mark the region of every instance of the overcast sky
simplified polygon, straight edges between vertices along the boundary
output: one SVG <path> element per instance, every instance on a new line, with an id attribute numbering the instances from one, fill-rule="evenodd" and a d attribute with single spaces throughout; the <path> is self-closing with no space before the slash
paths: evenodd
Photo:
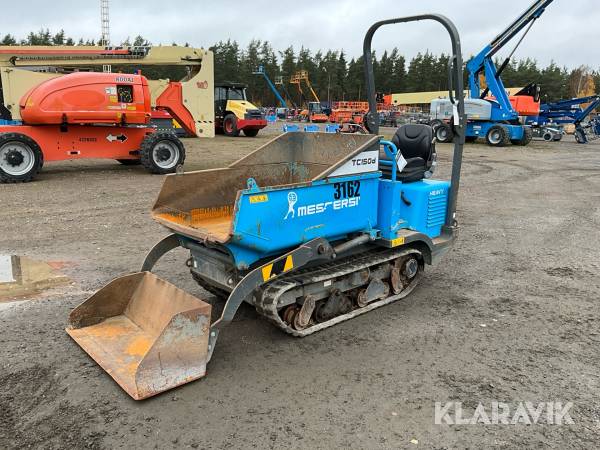
<path id="1" fill-rule="evenodd" d="M 114 44 L 141 34 L 155 44 L 175 42 L 207 47 L 220 40 L 235 39 L 244 47 L 252 38 L 270 41 L 277 51 L 292 45 L 297 49 L 303 45 L 312 49 L 344 49 L 350 57 L 360 55 L 364 32 L 376 20 L 428 12 L 444 13 L 455 22 L 461 35 L 464 57 L 474 54 L 531 4 L 531 0 L 343 0 L 302 1 L 280 0 L 224 1 L 154 0 L 134 1 L 110 0 L 111 38 Z M 585 63 L 595 69 L 600 67 L 600 0 L 555 0 L 532 29 L 515 56 L 536 58 L 544 66 L 552 60 L 572 68 Z M 62 28 L 72 37 L 97 38 L 100 34 L 99 0 L 23 0 L 10 2 L 0 17 L 0 34 L 10 33 L 22 38 L 31 30 L 46 28 L 56 31 Z M 435 53 L 450 50 L 447 36 L 439 24 L 395 25 L 382 30 L 375 36 L 374 47 L 379 53 L 397 46 L 408 58 L 425 49 Z M 508 48 L 499 55 L 507 55 Z"/>

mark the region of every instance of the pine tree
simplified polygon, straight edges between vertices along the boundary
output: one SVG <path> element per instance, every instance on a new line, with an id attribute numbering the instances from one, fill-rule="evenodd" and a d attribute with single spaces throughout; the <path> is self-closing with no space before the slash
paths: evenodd
<path id="1" fill-rule="evenodd" d="M 25 40 L 21 40 L 21 45 L 52 45 L 51 35 L 49 29 L 41 29 L 38 33 L 30 32 Z"/>
<path id="2" fill-rule="evenodd" d="M 239 72 L 240 66 L 240 52 L 238 42 L 229 40 L 225 42 L 220 41 L 209 49 L 214 52 L 214 73 L 215 81 L 219 82 L 230 81 L 241 81 L 236 79 L 233 74 Z"/>
<path id="3" fill-rule="evenodd" d="M 331 101 L 332 98 L 337 98 L 335 93 L 341 91 L 338 69 L 339 59 L 339 55 L 337 51 L 328 50 L 320 59 L 319 66 L 317 73 L 321 75 L 315 80 L 320 87 L 319 91 L 319 95 L 322 101 L 327 100 Z M 319 61 L 317 57 L 315 61 Z"/>
<path id="4" fill-rule="evenodd" d="M 400 55 L 397 48 L 394 48 L 392 52 L 390 57 L 393 62 L 393 73 L 392 78 L 390 84 L 390 91 L 393 93 L 403 92 L 407 92 L 406 87 L 407 80 L 406 79 L 407 76 L 405 64 L 406 64 L 404 56 Z"/>
<path id="5" fill-rule="evenodd" d="M 263 41 L 260 48 L 258 64 L 263 66 L 268 76 L 271 78 L 278 75 L 279 71 L 277 58 L 273 49 L 268 41 Z M 278 101 L 274 94 L 262 77 L 258 77 L 254 74 L 253 78 L 254 82 L 258 84 L 259 88 L 262 93 L 260 103 L 264 105 L 275 105 Z"/>
<path id="6" fill-rule="evenodd" d="M 13 45 L 17 45 L 17 41 L 15 37 L 10 34 L 6 34 L 0 43 L 0 45 L 8 46 Z"/>
<path id="7" fill-rule="evenodd" d="M 334 99 L 340 99 L 345 97 L 347 86 L 348 67 L 345 54 L 343 50 L 341 50 L 338 57 L 335 70 L 336 76 L 336 82 L 335 95 L 332 94 Z"/>
<path id="8" fill-rule="evenodd" d="M 239 69 L 237 73 L 230 73 L 229 81 L 243 82 L 248 85 L 248 96 L 250 101 L 262 105 L 262 102 L 260 96 L 257 92 L 258 84 L 259 81 L 253 73 L 258 65 L 260 64 L 260 48 L 262 44 L 260 40 L 253 39 L 248 45 L 247 49 L 241 54 Z"/>
<path id="9" fill-rule="evenodd" d="M 364 71 L 363 58 L 362 56 L 357 59 L 352 58 L 348 66 L 348 71 L 346 95 L 340 100 L 353 101 L 361 101 L 366 99 L 364 83 Z"/>
<path id="10" fill-rule="evenodd" d="M 416 56 L 412 58 L 409 64 L 406 79 L 406 88 L 407 92 L 417 92 L 424 91 L 422 84 L 422 77 L 423 55 L 419 52 Z"/>
<path id="11" fill-rule="evenodd" d="M 52 44 L 55 45 L 65 45 L 65 34 L 64 30 L 61 29 L 60 31 L 55 34 L 52 38 Z"/>
<path id="12" fill-rule="evenodd" d="M 289 78 L 296 70 L 296 59 L 293 47 L 291 46 L 280 53 L 281 63 L 281 74 L 285 77 Z"/>
<path id="13" fill-rule="evenodd" d="M 385 94 L 390 94 L 393 92 L 395 71 L 395 67 L 397 56 L 397 50 L 395 47 L 390 54 L 384 52 L 381 62 L 381 75 L 382 79 L 381 88 L 377 89 Z"/>
<path id="14" fill-rule="evenodd" d="M 443 53 L 437 58 L 434 64 L 434 70 L 433 74 L 434 80 L 433 89 L 431 90 L 438 91 L 444 91 L 448 90 L 448 69 L 450 60 L 450 56 Z"/>
<path id="15" fill-rule="evenodd" d="M 543 69 L 540 74 L 539 82 L 541 89 L 541 95 L 543 100 L 547 102 L 553 102 L 568 97 L 568 88 L 567 81 L 568 73 L 565 68 L 562 69 L 556 65 L 555 61 L 551 61 L 550 65 Z"/>
<path id="16" fill-rule="evenodd" d="M 329 100 L 366 100 L 363 57 L 352 58 L 348 63 L 345 51 L 330 50 L 313 52 L 303 46 L 297 54 L 291 46 L 277 54 L 268 41 L 252 40 L 243 51 L 236 41 L 217 42 L 210 48 L 214 53 L 215 81 L 233 81 L 247 84 L 249 99 L 261 105 L 276 105 L 276 98 L 262 78 L 253 73 L 259 65 L 263 65 L 271 79 L 282 75 L 284 86 L 277 88 L 283 96 L 286 91 L 297 101 L 299 96 L 296 86 L 290 85 L 289 78 L 300 69 L 307 70 L 313 86 L 321 100 L 326 100 L 329 87 Z M 416 55 L 408 62 L 395 48 L 379 57 L 373 52 L 373 67 L 377 91 L 384 93 L 431 91 L 444 91 L 448 89 L 448 54 L 434 55 L 428 51 Z M 502 79 L 506 87 L 525 86 L 531 82 L 539 83 L 542 88 L 542 100 L 552 101 L 600 91 L 600 72 L 585 67 L 569 70 L 560 67 L 553 61 L 546 67 L 540 68 L 534 58 L 525 58 L 520 60 L 511 60 L 502 74 Z M 0 40 L 0 45 L 75 45 L 76 40 L 66 36 L 63 29 L 53 33 L 48 29 L 41 29 L 36 32 L 31 32 L 23 39 L 18 39 L 8 33 Z M 144 71 L 150 76 L 173 79 L 182 79 L 184 68 L 149 68 Z M 150 40 L 138 35 L 133 41 L 133 45 L 151 45 Z M 95 39 L 80 39 L 76 45 L 95 45 Z M 121 45 L 132 46 L 129 36 Z M 304 94 L 310 99 L 310 94 L 303 85 Z M 496 61 L 497 68 L 501 65 L 501 61 Z M 466 71 L 463 70 L 467 86 Z"/>
<path id="17" fill-rule="evenodd" d="M 152 45 L 151 42 L 144 38 L 143 36 L 139 35 L 135 37 L 133 44 L 133 46 L 137 47 L 142 46 L 150 46 Z"/>

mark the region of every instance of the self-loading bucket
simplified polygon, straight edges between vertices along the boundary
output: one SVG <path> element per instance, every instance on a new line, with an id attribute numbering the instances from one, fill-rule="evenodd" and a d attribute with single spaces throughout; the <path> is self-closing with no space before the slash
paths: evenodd
<path id="1" fill-rule="evenodd" d="M 205 376 L 208 359 L 208 343 L 211 313 L 211 306 L 149 272 L 140 272 L 115 279 L 71 312 L 67 332 L 127 393 L 137 401 Z"/>

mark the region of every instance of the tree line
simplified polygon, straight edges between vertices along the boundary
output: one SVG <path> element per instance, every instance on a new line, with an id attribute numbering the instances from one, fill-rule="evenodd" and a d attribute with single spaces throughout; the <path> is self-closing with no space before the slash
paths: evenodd
<path id="1" fill-rule="evenodd" d="M 220 41 L 208 48 L 213 51 L 215 60 L 215 80 L 241 82 L 248 85 L 249 100 L 259 105 L 277 105 L 277 100 L 262 76 L 255 73 L 260 64 L 273 82 L 280 77 L 284 85 L 277 85 L 280 92 L 286 99 L 298 104 L 304 99 L 312 100 L 312 95 L 303 84 L 304 98 L 300 94 L 296 85 L 290 84 L 290 76 L 300 70 L 308 71 L 309 79 L 320 101 L 365 101 L 366 97 L 362 57 L 350 57 L 342 50 L 312 51 L 304 46 L 297 50 L 291 46 L 282 51 L 276 51 L 269 42 L 254 39 L 244 49 L 234 40 Z M 381 54 L 373 53 L 373 67 L 377 91 L 385 94 L 394 93 L 432 91 L 443 91 L 448 89 L 447 72 L 449 54 L 435 55 L 429 51 L 419 53 L 408 61 L 396 48 Z M 585 66 L 574 69 L 568 69 L 553 62 L 541 68 L 534 58 L 512 59 L 501 76 L 506 87 L 519 87 L 534 82 L 541 85 L 543 101 L 550 101 L 600 93 L 600 72 Z M 54 33 L 45 28 L 37 32 L 30 32 L 23 40 L 7 34 L 0 41 L 0 45 L 96 45 L 99 41 L 78 39 L 66 36 L 64 30 Z M 180 68 L 149 68 L 144 71 L 150 77 L 157 76 L 178 79 L 182 73 Z M 152 45 L 150 41 L 139 35 L 132 40 L 128 38 L 119 45 Z"/>

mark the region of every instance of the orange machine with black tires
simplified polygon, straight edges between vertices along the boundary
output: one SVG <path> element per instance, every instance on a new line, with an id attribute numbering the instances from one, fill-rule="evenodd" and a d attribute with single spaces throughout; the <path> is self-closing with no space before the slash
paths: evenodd
<path id="1" fill-rule="evenodd" d="M 151 115 L 150 95 L 146 78 L 140 75 L 82 72 L 51 79 L 42 83 L 25 94 L 20 103 L 20 113 L 23 120 L 23 125 L 0 126 L 0 182 L 30 182 L 42 167 L 44 162 L 88 158 L 114 159 L 125 165 L 141 164 L 151 172 L 161 174 L 174 172 L 185 160 L 185 149 L 181 141 L 172 133 L 158 132 L 149 123 Z M 163 99 L 159 107 L 166 110 L 177 119 L 181 112 L 187 111 L 183 105 Z M 187 119 L 184 114 L 180 122 L 192 127 Z"/>

